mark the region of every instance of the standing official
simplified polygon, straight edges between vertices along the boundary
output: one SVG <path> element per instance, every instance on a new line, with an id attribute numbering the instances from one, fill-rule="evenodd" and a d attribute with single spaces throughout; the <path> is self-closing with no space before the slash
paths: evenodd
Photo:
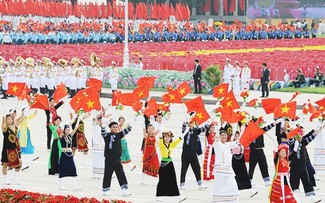
<path id="1" fill-rule="evenodd" d="M 262 69 L 261 80 L 262 96 L 260 97 L 268 97 L 269 95 L 268 83 L 269 81 L 270 76 L 270 72 L 268 68 L 266 63 L 264 63 L 262 64 L 263 68 Z"/>
<path id="2" fill-rule="evenodd" d="M 202 68 L 200 64 L 199 65 L 199 60 L 197 59 L 195 59 L 195 65 L 193 73 L 194 85 L 195 89 L 195 93 L 201 93 L 201 70 Z"/>

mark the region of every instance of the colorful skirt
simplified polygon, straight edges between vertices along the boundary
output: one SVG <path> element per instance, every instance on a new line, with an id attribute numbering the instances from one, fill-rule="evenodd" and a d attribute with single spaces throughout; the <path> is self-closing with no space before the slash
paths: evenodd
<path id="1" fill-rule="evenodd" d="M 27 127 L 27 143 L 26 147 L 25 147 L 21 145 L 21 153 L 24 154 L 34 154 L 34 146 L 32 144 L 30 135 L 30 131 Z M 18 133 L 18 138 L 20 141 L 21 132 L 20 130 Z"/>
<path id="2" fill-rule="evenodd" d="M 271 188 L 269 197 L 270 199 L 270 203 L 284 203 L 282 202 L 289 203 L 297 203 L 297 202 L 291 189 L 291 188 L 288 183 L 289 180 L 287 176 L 285 175 L 277 175 L 277 177 L 273 180 Z"/>
<path id="3" fill-rule="evenodd" d="M 124 164 L 131 162 L 131 160 L 129 152 L 127 143 L 126 139 L 121 139 L 122 152 L 121 159 L 121 163 Z"/>
<path id="4" fill-rule="evenodd" d="M 144 173 L 151 176 L 156 177 L 158 176 L 160 164 L 159 165 L 158 155 L 157 155 L 155 146 L 145 146 L 143 158 L 143 173 Z"/>
<path id="5" fill-rule="evenodd" d="M 213 171 L 214 167 L 215 159 L 215 154 L 213 152 L 213 146 L 208 145 L 206 150 L 205 152 L 205 156 L 203 166 L 203 180 L 209 180 L 214 179 Z"/>

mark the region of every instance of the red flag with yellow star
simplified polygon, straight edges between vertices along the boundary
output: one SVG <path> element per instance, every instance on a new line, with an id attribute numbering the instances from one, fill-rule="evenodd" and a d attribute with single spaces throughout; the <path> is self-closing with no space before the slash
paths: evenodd
<path id="1" fill-rule="evenodd" d="M 325 108 L 325 96 L 324 98 L 315 102 L 319 107 L 321 107 Z"/>
<path id="2" fill-rule="evenodd" d="M 192 92 L 190 87 L 188 83 L 185 81 L 183 83 L 178 86 L 177 90 L 179 93 L 181 97 L 182 98 L 186 96 L 187 94 Z"/>
<path id="3" fill-rule="evenodd" d="M 137 102 L 136 102 L 132 105 L 132 109 L 136 112 L 138 112 L 142 109 L 143 103 L 139 101 Z"/>
<path id="4" fill-rule="evenodd" d="M 220 101 L 221 106 L 225 107 L 226 108 L 236 109 L 240 109 L 240 107 L 236 99 L 232 90 L 231 90 L 224 99 Z"/>
<path id="5" fill-rule="evenodd" d="M 178 91 L 176 90 L 169 92 L 165 94 L 162 96 L 162 100 L 163 102 L 174 103 L 182 103 L 181 97 Z"/>
<path id="6" fill-rule="evenodd" d="M 187 101 L 184 102 L 184 103 L 186 106 L 188 110 L 187 109 L 187 113 L 189 113 L 193 111 L 195 111 L 200 108 L 205 106 L 204 105 L 204 104 L 201 96 L 199 96 L 191 100 Z"/>
<path id="7" fill-rule="evenodd" d="M 30 99 L 29 96 L 29 92 L 33 91 L 31 90 L 26 84 L 21 94 L 18 98 L 20 100 L 21 100 L 27 99 L 28 103 Z"/>
<path id="8" fill-rule="evenodd" d="M 119 103 L 126 106 L 132 106 L 133 104 L 134 103 L 139 101 L 139 98 L 137 94 L 136 96 L 136 94 L 132 92 L 133 93 L 122 93 L 118 95 L 117 99 L 117 103 Z"/>
<path id="9" fill-rule="evenodd" d="M 286 135 L 287 139 L 293 138 L 294 137 L 298 135 L 301 135 L 302 136 L 301 130 L 299 125 L 298 127 L 292 130 L 288 133 Z"/>
<path id="10" fill-rule="evenodd" d="M 275 108 L 279 106 L 281 103 L 281 99 L 277 98 L 269 98 L 265 99 L 262 99 L 262 106 L 265 111 L 266 114 L 269 114 L 274 112 Z"/>
<path id="11" fill-rule="evenodd" d="M 215 87 L 214 86 L 213 93 L 213 97 L 218 98 L 225 97 L 227 95 L 228 91 L 228 83 L 223 83 L 219 85 Z"/>
<path id="12" fill-rule="evenodd" d="M 102 81 L 98 79 L 94 78 L 89 78 L 86 85 L 88 87 L 96 87 L 97 90 L 100 91 L 102 87 Z"/>
<path id="13" fill-rule="evenodd" d="M 34 100 L 32 106 L 31 104 L 30 108 L 35 108 L 44 110 L 48 110 L 49 108 L 49 103 L 47 95 L 37 94 L 34 95 Z"/>
<path id="14" fill-rule="evenodd" d="M 274 118 L 284 117 L 293 118 L 293 119 L 296 118 L 296 101 L 292 101 L 294 102 L 290 102 L 282 104 L 279 107 L 275 108 L 274 113 Z"/>
<path id="15" fill-rule="evenodd" d="M 54 92 L 53 97 L 53 98 L 56 103 L 60 102 L 58 101 L 68 95 L 68 92 L 65 85 L 62 83 L 59 85 L 58 85 Z"/>
<path id="16" fill-rule="evenodd" d="M 122 95 L 121 91 L 117 90 L 113 92 L 112 95 L 112 99 L 111 104 L 112 106 L 116 106 L 117 104 L 117 98 L 118 98 L 121 93 Z"/>
<path id="17" fill-rule="evenodd" d="M 156 116 L 158 112 L 157 103 L 155 98 L 151 98 L 147 103 L 147 107 L 144 109 L 143 113 L 148 117 L 152 116 L 150 115 Z"/>
<path id="18" fill-rule="evenodd" d="M 206 110 L 205 110 L 204 106 L 199 107 L 197 110 L 196 108 L 196 113 L 194 117 L 195 118 L 191 118 L 198 124 L 196 125 L 199 125 L 203 123 L 209 119 L 210 117 Z"/>
<path id="19" fill-rule="evenodd" d="M 152 89 L 154 86 L 155 78 L 154 76 L 151 76 L 147 77 L 143 77 L 139 78 L 138 83 L 139 88 L 141 86 L 146 86 L 149 88 L 147 89 Z"/>
<path id="20" fill-rule="evenodd" d="M 72 98 L 70 102 L 70 106 L 76 111 L 83 107 L 81 107 L 83 101 L 82 100 L 91 96 L 98 97 L 99 97 L 99 95 L 98 91 L 96 87 L 90 87 L 83 90 L 78 91 L 76 95 Z"/>
<path id="21" fill-rule="evenodd" d="M 253 141 L 265 133 L 255 122 L 250 122 L 246 128 L 245 129 L 241 137 L 240 138 L 240 142 L 244 147 L 248 147 L 252 141 Z"/>
<path id="22" fill-rule="evenodd" d="M 133 93 L 139 97 L 139 99 L 148 98 L 149 96 L 149 90 L 148 86 L 144 85 L 140 86 L 134 89 L 133 92 Z"/>
<path id="23" fill-rule="evenodd" d="M 8 91 L 7 89 L 6 94 L 15 96 L 20 97 L 25 87 L 26 83 L 13 82 L 9 82 L 8 85 Z"/>
<path id="24" fill-rule="evenodd" d="M 221 116 L 222 120 L 227 122 L 228 123 L 236 123 L 242 120 L 243 119 L 241 115 L 237 113 L 234 112 L 233 109 L 229 108 L 225 108 L 227 107 L 221 109 Z"/>
<path id="25" fill-rule="evenodd" d="M 89 112 L 94 109 L 97 110 L 101 110 L 101 106 L 99 94 L 98 93 L 90 92 L 87 97 L 84 97 L 80 102 L 80 109 L 81 107 L 84 111 L 85 112 Z"/>

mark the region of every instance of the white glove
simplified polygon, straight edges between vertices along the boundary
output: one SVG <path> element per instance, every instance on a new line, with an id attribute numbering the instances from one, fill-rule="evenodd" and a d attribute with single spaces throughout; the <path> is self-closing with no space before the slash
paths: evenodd
<path id="1" fill-rule="evenodd" d="M 297 152 L 299 145 L 299 143 L 296 139 L 293 150 L 296 152 Z"/>
<path id="2" fill-rule="evenodd" d="M 275 122 L 277 123 L 275 124 L 283 123 L 284 118 L 283 120 L 283 118 L 278 118 Z"/>

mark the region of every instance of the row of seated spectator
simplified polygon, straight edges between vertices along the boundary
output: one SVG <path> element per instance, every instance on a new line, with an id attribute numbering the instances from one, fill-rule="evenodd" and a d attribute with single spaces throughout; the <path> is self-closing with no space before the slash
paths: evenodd
<path id="1" fill-rule="evenodd" d="M 299 88 L 307 86 L 314 87 L 318 87 L 322 85 L 325 85 L 325 79 L 323 73 L 320 72 L 319 67 L 316 67 L 315 70 L 314 77 L 306 79 L 301 69 L 297 69 L 297 75 L 295 79 L 294 81 L 293 79 L 293 84 L 295 88 Z"/>
<path id="2" fill-rule="evenodd" d="M 200 41 L 247 40 L 270 39 L 284 39 L 303 38 L 316 37 L 317 30 L 315 28 L 311 30 L 308 29 L 304 30 L 288 24 L 281 24 L 277 26 L 257 23 L 246 25 L 237 22 L 233 24 L 228 25 L 219 22 L 212 25 L 203 21 L 196 24 L 188 21 L 177 22 L 173 23 L 169 21 L 144 21 L 140 24 L 130 20 L 128 40 L 131 42 L 159 42 L 182 41 Z M 65 44 L 88 43 L 116 43 L 124 41 L 124 21 L 116 20 L 111 23 L 97 21 L 71 22 L 67 19 L 60 22 L 56 22 L 48 21 L 44 22 L 31 20 L 22 20 L 14 27 L 13 22 L 5 20 L 0 20 L 0 43 L 8 43 L 4 38 L 10 38 L 12 43 L 17 44 Z"/>

